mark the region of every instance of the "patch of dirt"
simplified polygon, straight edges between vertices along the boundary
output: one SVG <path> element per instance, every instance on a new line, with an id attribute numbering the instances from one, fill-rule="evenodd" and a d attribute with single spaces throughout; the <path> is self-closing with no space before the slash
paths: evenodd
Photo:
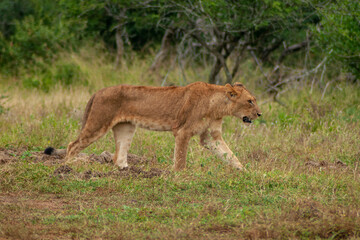
<path id="1" fill-rule="evenodd" d="M 157 168 L 151 168 L 149 171 L 143 170 L 141 168 L 134 166 L 128 167 L 128 168 L 115 171 L 105 172 L 107 173 L 89 170 L 88 170 L 82 173 L 78 173 L 74 172 L 72 168 L 66 165 L 62 165 L 54 171 L 54 173 L 49 177 L 56 177 L 62 179 L 63 179 L 69 176 L 76 176 L 81 179 L 87 180 L 93 178 L 98 178 L 111 176 L 118 177 L 130 177 L 130 176 L 134 177 L 149 178 L 161 176 L 161 175 L 170 173 L 169 172 L 169 171 L 162 170 Z"/>
<path id="2" fill-rule="evenodd" d="M 88 157 L 90 161 L 95 161 L 103 164 L 106 163 L 112 163 L 113 161 L 113 154 L 110 153 L 106 151 L 105 151 L 99 155 L 93 154 L 88 155 Z M 129 152 L 127 160 L 129 164 L 134 164 L 132 165 L 140 164 L 144 163 L 148 161 L 146 158 L 138 156 L 134 154 L 130 154 Z"/>
<path id="3" fill-rule="evenodd" d="M 10 155 L 6 152 L 2 152 L 4 151 L 0 152 L 0 164 L 4 164 L 10 161 L 11 161 L 12 157 L 11 155 Z"/>
<path id="4" fill-rule="evenodd" d="M 55 175 L 64 174 L 68 174 L 72 172 L 73 171 L 72 168 L 66 165 L 64 165 L 60 167 L 55 170 L 54 173 Z"/>
<path id="5" fill-rule="evenodd" d="M 99 155 L 94 154 L 90 154 L 89 156 L 89 160 L 91 161 L 95 161 L 103 164 L 106 163 L 112 163 L 112 157 L 111 153 L 105 151 Z"/>
<path id="6" fill-rule="evenodd" d="M 11 149 L 6 149 L 0 148 L 0 164 L 5 164 L 14 161 L 18 158 L 17 156 L 22 154 L 18 155 L 26 150 L 24 149 L 13 150 Z"/>
<path id="7" fill-rule="evenodd" d="M 60 162 L 64 161 L 62 156 L 56 155 L 51 156 L 47 155 L 42 152 L 34 152 L 30 151 L 26 148 L 12 149 L 8 149 L 0 148 L 0 164 L 5 164 L 18 161 L 24 159 L 26 159 L 35 162 L 42 162 L 46 165 L 52 165 L 57 164 Z"/>
<path id="8" fill-rule="evenodd" d="M 252 151 L 247 154 L 247 158 L 251 160 L 251 161 L 255 160 L 253 161 L 266 161 L 267 157 L 268 159 L 268 154 L 264 151 L 260 149 L 256 149 Z"/>
<path id="9" fill-rule="evenodd" d="M 280 239 L 280 233 L 277 232 L 269 227 L 270 223 L 268 224 L 253 224 L 250 229 L 248 229 L 244 232 L 245 238 L 243 239 L 251 239 L 249 240 L 256 239 Z"/>
<path id="10" fill-rule="evenodd" d="M 338 160 L 334 163 L 330 163 L 325 161 L 321 161 L 319 162 L 308 160 L 309 161 L 305 162 L 305 166 L 312 167 L 328 169 L 332 169 L 345 168 L 348 166 L 343 162 L 339 160 Z"/>
<path id="11" fill-rule="evenodd" d="M 322 217 L 323 217 L 323 208 L 321 204 L 315 201 L 307 200 L 298 200 L 296 205 L 294 207 L 294 220 L 296 221 L 300 221 L 303 219 L 310 219 L 308 220 L 314 219 L 318 219 Z"/>
<path id="12" fill-rule="evenodd" d="M 0 148 L 0 164 L 5 164 L 18 161 L 25 158 L 28 161 L 32 161 L 36 163 L 41 162 L 48 166 L 62 164 L 48 177 L 55 177 L 63 179 L 74 175 L 82 179 L 98 178 L 111 176 L 118 177 L 135 177 L 150 178 L 159 176 L 170 173 L 169 171 L 153 168 L 147 171 L 142 169 L 146 163 L 150 162 L 148 159 L 134 154 L 128 154 L 128 161 L 129 167 L 125 169 L 112 171 L 104 173 L 91 170 L 88 170 L 82 173 L 77 173 L 69 166 L 65 164 L 65 160 L 63 155 L 47 155 L 42 152 L 33 152 L 29 151 L 25 148 L 19 149 L 6 149 Z M 80 153 L 77 159 L 86 162 L 97 162 L 103 164 L 112 164 L 113 154 L 105 151 L 99 155 L 95 154 L 90 154 Z"/>
<path id="13" fill-rule="evenodd" d="M 234 231 L 230 226 L 224 225 L 214 225 L 205 229 L 207 230 L 205 231 L 214 232 L 223 233 L 234 232 Z"/>
<path id="14" fill-rule="evenodd" d="M 29 196 L 24 193 L 18 193 L 16 194 L 12 193 L 8 193 L 6 194 L 0 194 L 0 201 L 2 206 L 17 206 L 29 208 L 40 209 L 47 209 L 52 211 L 61 210 L 63 209 L 64 205 L 66 205 L 68 202 L 61 199 L 54 195 L 48 194 L 50 195 L 44 195 L 48 198 L 47 200 L 43 199 L 38 199 L 37 196 Z"/>
<path id="15" fill-rule="evenodd" d="M 322 205 L 321 203 L 311 199 L 298 199 L 294 205 L 288 208 L 284 208 L 280 215 L 275 214 L 269 218 L 264 217 L 245 228 L 244 234 L 246 239 L 331 239 L 347 239 L 353 237 L 359 237 L 359 210 L 349 206 L 330 205 Z"/>
<path id="16" fill-rule="evenodd" d="M 332 112 L 332 106 L 329 104 L 320 104 L 313 102 L 311 102 L 309 112 L 313 119 L 320 119 L 324 117 L 327 114 L 331 112 Z"/>
<path id="17" fill-rule="evenodd" d="M 148 161 L 146 158 L 138 156 L 134 154 L 128 154 L 128 161 L 129 167 L 125 169 L 120 169 L 104 173 L 105 172 L 100 172 L 89 170 L 82 173 L 75 173 L 69 166 L 65 165 L 58 168 L 54 171 L 53 177 L 57 177 L 62 178 L 70 174 L 75 175 L 80 178 L 87 180 L 93 178 L 98 178 L 111 176 L 120 177 L 128 177 L 132 176 L 145 178 L 149 178 L 156 177 L 169 172 L 156 168 L 152 168 L 148 171 L 144 170 L 141 168 L 133 165 L 142 165 Z M 86 158 L 90 161 L 98 162 L 102 164 L 112 164 L 112 160 L 113 156 L 111 153 L 105 151 L 99 155 L 93 154 L 87 155 L 83 154 L 82 158 Z"/>
<path id="18" fill-rule="evenodd" d="M 50 175 L 50 177 L 53 177 L 64 178 L 68 175 L 73 172 L 73 169 L 70 167 L 66 165 L 63 165 L 61 166 L 54 171 L 53 175 Z"/>

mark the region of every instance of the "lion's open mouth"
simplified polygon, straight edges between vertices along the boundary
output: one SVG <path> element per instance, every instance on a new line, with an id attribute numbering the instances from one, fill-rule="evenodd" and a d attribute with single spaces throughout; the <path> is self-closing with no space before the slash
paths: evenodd
<path id="1" fill-rule="evenodd" d="M 243 122 L 246 123 L 252 123 L 252 121 L 248 118 L 250 117 L 244 116 L 243 118 Z"/>

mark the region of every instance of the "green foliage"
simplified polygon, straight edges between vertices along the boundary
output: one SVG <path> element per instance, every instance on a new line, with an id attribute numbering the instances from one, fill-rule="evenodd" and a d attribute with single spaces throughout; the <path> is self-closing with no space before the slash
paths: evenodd
<path id="1" fill-rule="evenodd" d="M 278 1 L 274 0 L 260 1 L 253 1 L 251 0 L 238 2 L 234 2 L 222 0 L 223 1 L 211 1 L 183 2 L 173 5 L 169 10 L 162 10 L 165 19 L 168 12 L 174 11 L 178 14 L 168 15 L 173 18 L 174 25 L 180 28 L 192 28 L 198 24 L 200 28 L 203 25 L 216 27 L 217 34 L 224 33 L 228 34 L 234 37 L 242 37 L 245 35 L 252 39 L 251 45 L 260 45 L 264 43 L 262 37 L 272 41 L 278 39 L 289 40 L 286 38 L 297 31 L 305 29 L 311 24 L 317 22 L 318 18 L 315 10 L 310 3 L 299 1 Z M 204 32 L 203 34 L 212 34 Z M 166 2 L 164 5 L 167 6 Z"/>
<path id="2" fill-rule="evenodd" d="M 30 10 L 18 17 L 14 16 L 11 22 L 11 30 L 0 32 L 0 69 L 4 72 L 8 72 L 15 75 L 20 68 L 28 69 L 32 69 L 33 65 L 36 65 L 38 61 L 49 62 L 55 58 L 55 54 L 62 49 L 71 49 L 77 36 L 79 28 L 74 27 L 73 22 L 64 20 L 61 15 L 61 10 L 56 2 L 47 0 L 35 1 L 35 0 L 23 6 L 31 6 L 31 12 Z M 36 80 L 29 80 L 33 85 L 37 85 Z M 22 11 L 21 8 L 17 11 Z M 1 5 L 0 6 L 1 13 Z"/>
<path id="3" fill-rule="evenodd" d="M 31 16 L 26 18 L 22 21 L 16 23 L 16 33 L 12 38 L 14 45 L 12 46 L 14 55 L 13 57 L 17 59 L 20 63 L 27 64 L 31 63 L 37 59 L 35 58 L 40 58 L 46 60 L 51 59 L 58 50 L 62 48 L 65 48 L 72 38 L 74 33 L 70 33 L 66 25 L 61 22 L 54 22 L 49 25 L 44 24 L 43 20 L 37 20 Z"/>
<path id="4" fill-rule="evenodd" d="M 55 81 L 63 84 L 67 86 L 82 82 L 81 81 L 81 72 L 80 67 L 70 63 L 61 63 L 57 65 L 56 64 L 56 68 L 54 76 Z"/>
<path id="5" fill-rule="evenodd" d="M 120 1 L 116 0 L 108 1 L 103 0 L 97 1 L 91 0 L 82 2 L 71 0 L 61 0 L 61 5 L 64 10 L 64 17 L 69 20 L 76 21 L 84 25 L 84 29 L 80 32 L 87 38 L 101 38 L 111 50 L 116 47 L 115 38 L 115 29 L 120 28 L 128 44 L 131 44 L 131 48 L 135 50 L 141 50 L 146 45 L 152 42 L 158 43 L 161 40 L 163 29 L 156 27 L 159 19 L 158 7 L 147 7 L 143 1 Z"/>
<path id="6" fill-rule="evenodd" d="M 16 31 L 15 26 L 16 21 L 20 21 L 26 16 L 34 13 L 34 5 L 32 1 L 24 0 L 2 0 L 0 3 L 0 35 L 4 35 L 5 39 L 9 39 Z"/>
<path id="7" fill-rule="evenodd" d="M 120 30 L 126 48 L 144 53 L 144 47 L 157 46 L 160 42 L 166 29 L 170 28 L 174 30 L 173 44 L 183 43 L 183 48 L 189 48 L 185 52 L 195 52 L 191 59 L 199 60 L 199 52 L 208 51 L 206 58 L 218 48 L 221 54 L 230 50 L 219 45 L 227 46 L 231 43 L 245 43 L 252 48 L 259 59 L 266 64 L 276 64 L 285 46 L 301 43 L 308 39 L 315 41 L 322 51 L 313 51 L 313 59 L 328 53 L 336 68 L 329 74 L 338 74 L 338 66 L 358 77 L 360 70 L 358 53 L 360 32 L 358 23 L 360 8 L 358 1 L 320 1 L 316 0 L 306 1 L 277 0 L 213 1 L 208 0 L 198 1 L 176 1 L 154 0 L 150 1 L 90 0 L 86 1 L 66 0 L 57 1 L 47 0 L 2 0 L 0 4 L 0 71 L 7 75 L 19 75 L 19 69 L 32 71 L 33 66 L 39 61 L 49 64 L 56 59 L 62 50 L 77 49 L 82 43 L 103 41 L 111 53 L 117 47 L 115 33 Z M 59 80 L 66 84 L 71 84 L 72 80 L 68 81 L 61 77 L 50 80 L 41 80 L 31 76 L 25 85 L 32 86 L 51 85 L 50 82 Z M 193 44 L 200 39 L 191 39 L 196 32 L 203 41 L 210 44 L 211 51 L 204 47 L 200 49 Z M 302 57 L 297 55 L 295 60 L 289 61 L 290 65 L 297 65 Z M 312 35 L 307 33 L 311 27 Z"/>
<path id="8" fill-rule="evenodd" d="M 37 62 L 37 66 L 33 68 L 29 75 L 23 78 L 22 81 L 23 86 L 27 88 L 35 88 L 40 89 L 47 92 L 53 87 L 58 84 L 68 87 L 72 85 L 88 85 L 87 79 L 87 75 L 81 71 L 80 67 L 74 62 L 64 62 L 64 60 L 59 60 L 51 66 L 45 63 Z"/>
<path id="9" fill-rule="evenodd" d="M 360 5 L 359 1 L 343 0 L 345 1 L 335 1 L 324 6 L 318 6 L 318 10 L 321 14 L 322 19 L 320 25 L 313 29 L 316 39 L 324 52 L 331 57 L 329 58 L 336 62 L 341 63 L 345 70 L 350 72 L 355 75 L 357 79 L 360 79 L 360 57 L 359 53 L 360 45 Z"/>

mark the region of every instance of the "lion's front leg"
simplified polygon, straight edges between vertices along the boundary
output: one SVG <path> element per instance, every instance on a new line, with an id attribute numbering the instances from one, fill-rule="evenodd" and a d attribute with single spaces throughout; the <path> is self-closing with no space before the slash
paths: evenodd
<path id="1" fill-rule="evenodd" d="M 205 131 L 204 133 L 200 135 L 200 141 L 201 145 L 210 150 L 225 162 L 236 168 L 240 170 L 243 170 L 243 166 L 227 145 L 223 139 L 221 135 L 221 130 L 217 129 L 210 131 Z"/>
<path id="2" fill-rule="evenodd" d="M 191 135 L 187 134 L 182 131 L 181 131 L 176 134 L 175 139 L 174 161 L 174 170 L 177 171 L 184 169 L 186 166 L 186 160 L 188 144 L 191 137 Z"/>

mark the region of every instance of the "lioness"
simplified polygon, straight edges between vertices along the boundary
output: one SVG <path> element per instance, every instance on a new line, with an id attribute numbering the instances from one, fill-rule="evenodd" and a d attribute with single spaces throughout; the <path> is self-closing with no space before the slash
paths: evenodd
<path id="1" fill-rule="evenodd" d="M 233 85 L 227 84 L 223 86 L 209 84 L 202 82 L 196 82 L 183 87 L 155 87 L 122 85 L 105 88 L 95 93 L 90 99 L 86 107 L 82 123 L 82 127 L 79 137 L 68 145 L 66 152 L 66 159 L 71 158 L 100 138 L 112 128 L 116 145 L 116 152 L 113 158 L 114 163 L 121 169 L 128 167 L 127 156 L 136 127 L 140 127 L 157 131 L 172 131 L 175 138 L 174 165 L 175 170 L 185 169 L 188 144 L 191 137 L 198 134 L 200 138 L 201 145 L 211 150 L 224 161 L 236 168 L 243 169 L 242 165 L 223 140 L 222 135 L 222 117 L 227 116 L 234 116 L 249 124 L 261 114 L 255 98 L 242 84 L 237 83 Z M 60 151 L 50 147 L 45 150 L 45 154 L 53 154 Z"/>

